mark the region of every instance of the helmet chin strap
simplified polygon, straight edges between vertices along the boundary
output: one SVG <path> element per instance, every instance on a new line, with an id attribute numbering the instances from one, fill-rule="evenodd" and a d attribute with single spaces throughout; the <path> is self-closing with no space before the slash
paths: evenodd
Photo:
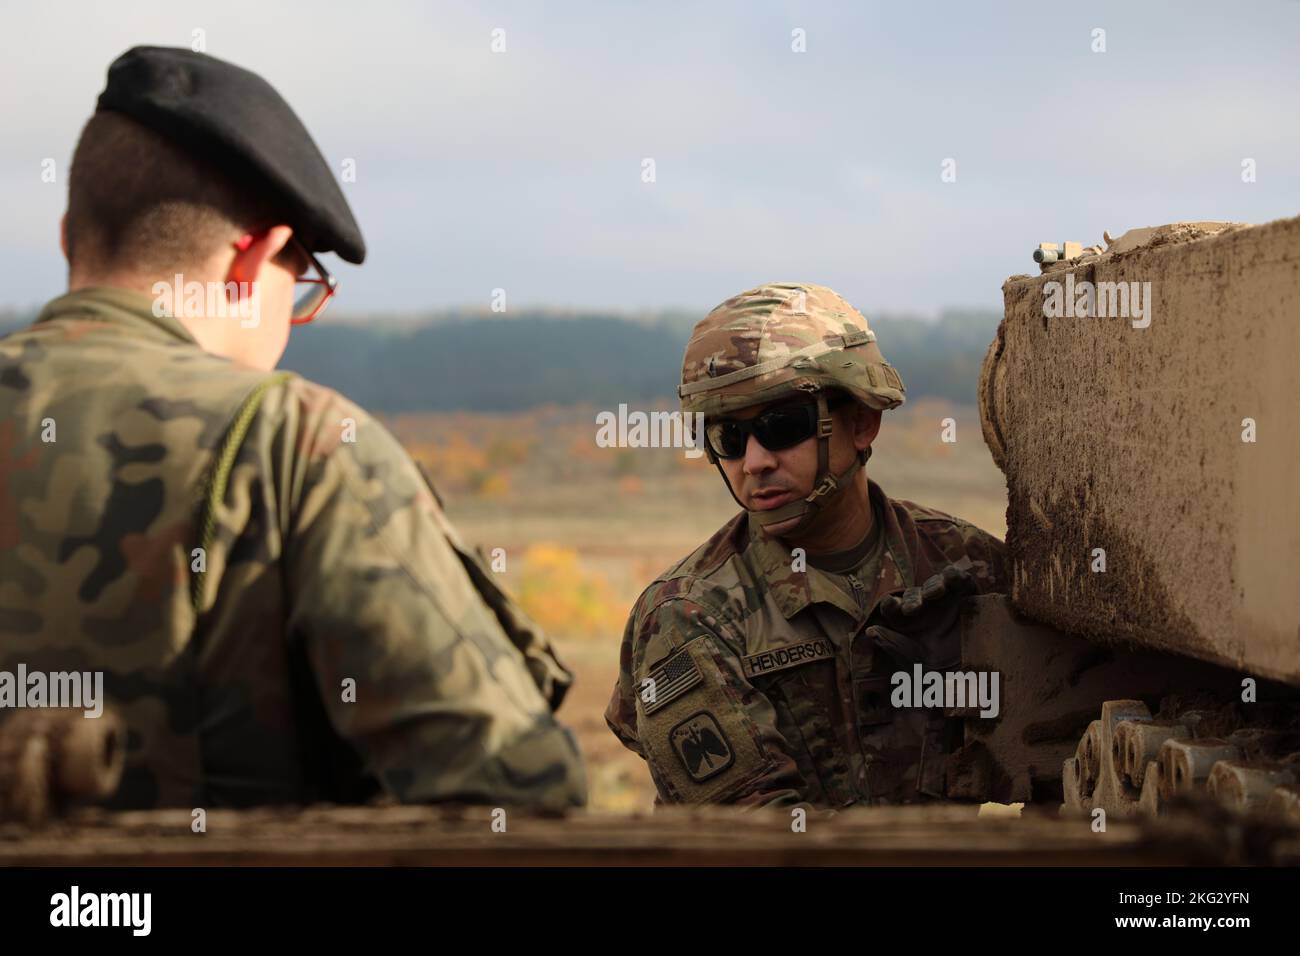
<path id="1" fill-rule="evenodd" d="M 865 465 L 872 451 L 870 446 L 858 454 L 852 464 L 838 475 L 830 474 L 829 447 L 833 424 L 824 391 L 817 394 L 818 426 L 818 471 L 812 492 L 806 497 L 769 510 L 746 509 L 753 520 L 764 528 L 797 518 L 798 522 L 783 533 L 787 535 L 797 533 L 807 527 L 827 504 L 848 485 L 859 469 Z M 713 461 L 733 497 L 741 507 L 746 507 L 735 494 L 719 461 Z"/>

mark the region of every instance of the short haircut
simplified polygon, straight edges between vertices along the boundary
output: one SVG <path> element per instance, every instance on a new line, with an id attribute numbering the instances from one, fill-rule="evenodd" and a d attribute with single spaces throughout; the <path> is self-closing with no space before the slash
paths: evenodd
<path id="1" fill-rule="evenodd" d="M 213 164 L 191 154 L 155 131 L 120 113 L 102 110 L 93 115 L 82 131 L 70 167 L 66 233 L 69 264 L 95 271 L 129 270 L 134 273 L 160 277 L 198 267 L 231 240 L 232 233 L 256 232 L 287 221 L 259 188 L 235 182 Z"/>

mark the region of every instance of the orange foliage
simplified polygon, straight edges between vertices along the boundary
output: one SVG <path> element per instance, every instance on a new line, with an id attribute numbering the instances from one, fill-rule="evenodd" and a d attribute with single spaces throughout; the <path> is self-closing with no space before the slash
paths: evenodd
<path id="1" fill-rule="evenodd" d="M 583 570 L 576 550 L 552 544 L 541 543 L 529 546 L 523 557 L 523 569 L 519 600 L 527 614 L 552 636 L 616 638 L 622 632 L 628 609 L 621 605 L 608 580 L 602 574 Z"/>
<path id="2" fill-rule="evenodd" d="M 488 446 L 486 454 L 487 462 L 493 469 L 503 469 L 520 465 L 526 461 L 532 449 L 533 442 L 527 438 L 511 437 L 499 435 L 493 438 Z"/>
<path id="3" fill-rule="evenodd" d="M 475 488 L 475 493 L 480 497 L 492 499 L 500 499 L 508 496 L 511 489 L 510 477 L 506 474 L 496 473 L 486 473 Z"/>

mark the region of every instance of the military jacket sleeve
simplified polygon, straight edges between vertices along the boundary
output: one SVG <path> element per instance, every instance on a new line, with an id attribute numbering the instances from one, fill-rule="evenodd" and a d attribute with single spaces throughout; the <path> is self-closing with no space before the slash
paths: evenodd
<path id="1" fill-rule="evenodd" d="M 805 802 L 807 789 L 786 741 L 777 728 L 776 713 L 770 701 L 745 678 L 738 648 L 742 646 L 739 631 L 708 609 L 686 597 L 657 598 L 653 588 L 644 595 L 629 620 L 623 641 L 623 667 L 606 715 L 607 724 L 626 746 L 645 757 L 661 803 L 733 803 L 751 806 L 786 806 Z"/>
<path id="2" fill-rule="evenodd" d="M 270 457 L 275 482 L 286 580 L 287 640 L 300 642 L 332 726 L 358 752 L 367 769 L 391 794 L 406 802 L 446 800 L 496 804 L 566 806 L 585 802 L 585 775 L 572 734 L 557 723 L 526 661 L 472 582 L 441 508 L 411 459 L 382 425 L 333 391 L 296 378 L 269 394 L 261 415 L 266 426 L 249 436 L 265 447 L 248 449 L 251 458 Z"/>

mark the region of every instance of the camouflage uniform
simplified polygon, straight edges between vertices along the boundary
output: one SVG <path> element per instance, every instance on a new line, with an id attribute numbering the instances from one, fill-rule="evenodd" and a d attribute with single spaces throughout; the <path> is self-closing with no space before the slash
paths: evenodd
<path id="1" fill-rule="evenodd" d="M 384 427 L 337 393 L 287 373 L 255 371 L 205 352 L 175 318 L 153 316 L 150 297 L 123 290 L 91 288 L 50 302 L 32 327 L 0 340 L 0 667 L 105 672 L 105 694 L 129 727 L 128 768 L 114 806 L 209 806 L 364 799 L 378 787 L 404 802 L 452 800 L 500 805 L 578 805 L 585 800 L 585 778 L 574 740 L 552 715 L 571 679 L 546 644 L 460 542 L 415 465 Z M 233 441 L 233 421 L 247 432 Z M 260 407 L 248 402 L 262 388 Z"/>
<path id="2" fill-rule="evenodd" d="M 933 715 L 889 706 L 889 674 L 897 668 L 897 656 L 880 646 L 881 630 L 867 626 L 888 594 L 920 585 L 949 565 L 960 564 L 973 591 L 1006 591 L 1005 548 L 999 540 L 962 520 L 906 501 L 890 500 L 874 481 L 866 482 L 883 543 L 879 556 L 840 576 L 795 562 L 790 547 L 764 533 L 752 514 L 740 513 L 695 552 L 651 583 L 634 607 L 623 636 L 619 678 L 606 713 L 607 723 L 624 744 L 647 760 L 661 802 L 725 802 L 838 808 L 859 803 L 909 802 L 943 795 L 943 768 Z M 682 407 L 709 414 L 778 399 L 796 389 L 822 398 L 827 387 L 841 388 L 876 408 L 893 408 L 903 400 L 902 382 L 880 355 L 864 319 L 830 290 L 815 286 L 775 285 L 752 290 L 725 302 L 697 326 L 686 352 Z M 931 667 L 954 664 L 951 621 L 913 657 Z M 850 487 L 842 474 L 831 485 Z M 928 744 L 936 759 L 922 758 Z"/>

